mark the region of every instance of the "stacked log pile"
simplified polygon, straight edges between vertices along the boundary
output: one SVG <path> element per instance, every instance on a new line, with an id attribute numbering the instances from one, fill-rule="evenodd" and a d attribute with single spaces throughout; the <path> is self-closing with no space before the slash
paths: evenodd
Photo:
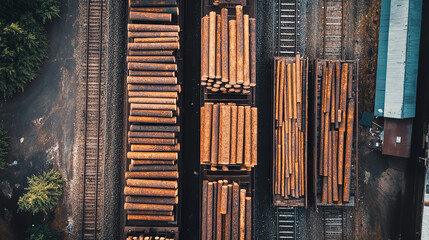
<path id="1" fill-rule="evenodd" d="M 225 167 L 228 165 L 238 165 L 247 168 L 251 168 L 257 165 L 257 108 L 249 106 L 238 106 L 233 103 L 223 104 L 225 103 L 205 103 L 201 110 L 201 150 L 200 163 L 204 165 L 210 165 L 214 166 L 219 165 Z"/>
<path id="2" fill-rule="evenodd" d="M 354 139 L 356 107 L 354 82 L 353 79 L 355 65 L 351 63 L 336 61 L 326 61 L 317 63 L 321 70 L 319 76 L 321 79 L 319 117 L 318 166 L 318 173 L 322 180 L 322 196 L 321 200 L 322 204 L 328 204 L 341 205 L 345 202 L 350 202 L 350 195 L 352 172 L 352 156 Z"/>
<path id="3" fill-rule="evenodd" d="M 249 195 L 251 193 L 241 186 L 236 182 L 229 182 L 228 180 L 208 181 L 203 181 L 202 200 L 202 239 L 205 240 L 217 239 L 232 240 L 248 240 L 252 239 L 252 199 Z"/>
<path id="4" fill-rule="evenodd" d="M 243 6 L 237 5 L 235 10 L 236 16 L 228 16 L 228 8 L 221 8 L 221 14 L 217 14 L 213 11 L 208 15 L 203 17 L 201 21 L 201 85 L 213 92 L 250 94 L 250 88 L 256 86 L 256 18 L 250 18 L 248 14 L 243 14 Z"/>
<path id="5" fill-rule="evenodd" d="M 128 65 L 127 88 L 129 108 L 129 128 L 128 137 L 129 151 L 127 155 L 129 165 L 128 170 L 125 174 L 126 184 L 124 191 L 125 199 L 124 207 L 128 221 L 151 221 L 170 222 L 175 221 L 175 209 L 178 203 L 178 165 L 180 146 L 178 139 L 180 128 L 179 122 L 180 114 L 178 104 L 179 94 L 181 90 L 177 75 L 178 68 L 176 60 L 176 50 L 180 49 L 179 38 L 180 27 L 177 23 L 178 8 L 175 0 L 158 1 L 146 0 L 131 0 L 128 30 L 128 36 L 129 40 L 127 61 Z"/>
<path id="6" fill-rule="evenodd" d="M 133 236 L 129 236 L 125 239 L 128 240 L 174 240 L 174 238 L 167 237 L 163 236 L 159 236 L 151 234 L 139 234 L 141 235 Z"/>
<path id="7" fill-rule="evenodd" d="M 296 55 L 296 58 L 279 58 L 275 60 L 274 99 L 275 129 L 274 138 L 275 145 L 274 176 L 274 194 L 281 196 L 282 199 L 299 198 L 305 195 L 306 191 L 307 177 L 307 156 L 305 151 L 307 120 L 307 107 L 306 102 L 307 93 L 306 82 L 307 68 L 303 66 L 305 61 L 301 60 L 300 55 Z"/>

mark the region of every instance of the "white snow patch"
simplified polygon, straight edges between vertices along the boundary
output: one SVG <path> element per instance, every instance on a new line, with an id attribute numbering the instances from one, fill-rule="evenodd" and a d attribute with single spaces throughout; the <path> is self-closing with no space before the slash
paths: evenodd
<path id="1" fill-rule="evenodd" d="M 23 143 L 24 142 L 24 138 L 20 138 L 20 143 Z"/>
<path id="2" fill-rule="evenodd" d="M 58 152 L 59 147 L 58 143 L 56 143 L 52 146 L 46 151 L 48 159 L 47 160 L 48 162 L 52 162 L 59 157 L 59 150 Z"/>

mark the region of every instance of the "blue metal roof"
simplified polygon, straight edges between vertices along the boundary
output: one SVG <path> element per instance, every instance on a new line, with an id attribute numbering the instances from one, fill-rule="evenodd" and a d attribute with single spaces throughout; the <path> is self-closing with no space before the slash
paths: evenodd
<path id="1" fill-rule="evenodd" d="M 375 116 L 381 116 L 401 119 L 414 117 L 415 113 L 417 78 L 419 54 L 420 33 L 421 23 L 422 0 L 382 0 L 381 8 L 378 59 L 376 89 L 374 112 Z"/>

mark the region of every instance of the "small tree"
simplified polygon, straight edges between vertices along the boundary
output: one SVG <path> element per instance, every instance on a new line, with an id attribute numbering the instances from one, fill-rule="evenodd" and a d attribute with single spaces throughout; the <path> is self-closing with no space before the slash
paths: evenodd
<path id="1" fill-rule="evenodd" d="M 32 177 L 28 178 L 29 187 L 24 189 L 29 191 L 19 198 L 18 203 L 19 210 L 24 211 L 32 212 L 34 214 L 41 212 L 46 214 L 54 208 L 58 203 L 60 197 L 62 193 L 62 189 L 64 184 L 64 180 L 62 180 L 61 174 L 54 170 L 47 172 L 43 172 L 42 175 L 38 176 L 33 175 Z"/>
<path id="2" fill-rule="evenodd" d="M 47 224 L 42 224 L 35 227 L 31 227 L 26 230 L 26 233 L 29 235 L 28 240 L 57 240 L 59 237 L 59 232 L 55 231 L 50 229 Z"/>
<path id="3" fill-rule="evenodd" d="M 8 150 L 8 145 L 7 141 L 8 137 L 7 136 L 6 131 L 0 129 L 0 170 L 4 169 L 5 165 L 5 158 L 7 154 Z"/>

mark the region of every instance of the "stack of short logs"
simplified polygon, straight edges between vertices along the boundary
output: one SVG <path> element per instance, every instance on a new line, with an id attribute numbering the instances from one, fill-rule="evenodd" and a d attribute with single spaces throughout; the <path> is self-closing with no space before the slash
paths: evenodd
<path id="1" fill-rule="evenodd" d="M 202 200 L 202 240 L 209 240 L 213 239 L 226 240 L 248 240 L 252 239 L 252 198 L 248 196 L 250 193 L 236 182 L 228 182 L 227 180 L 209 181 L 203 181 Z"/>
<path id="2" fill-rule="evenodd" d="M 123 193 L 126 197 L 124 206 L 128 221 L 155 221 L 168 222 L 175 221 L 175 208 L 178 203 L 178 167 L 177 163 L 180 147 L 178 140 L 178 134 L 180 133 L 178 99 L 180 91 L 177 76 L 176 50 L 179 49 L 179 25 L 171 23 L 178 16 L 178 8 L 175 0 L 160 1 L 144 0 L 130 0 L 130 24 L 128 24 L 128 35 L 129 39 L 127 60 L 128 66 L 127 82 L 128 86 L 129 118 L 129 128 L 128 137 L 129 151 L 127 155 L 129 166 L 125 176 L 127 182 Z"/>
<path id="3" fill-rule="evenodd" d="M 275 63 L 274 90 L 274 101 L 275 129 L 274 136 L 275 140 L 274 179 L 274 194 L 281 196 L 282 199 L 301 198 L 306 193 L 307 175 L 307 156 L 305 151 L 307 119 L 306 109 L 306 101 L 307 91 L 305 78 L 307 69 L 304 66 L 304 61 L 300 59 L 300 55 L 296 55 L 296 58 L 276 58 Z"/>
<path id="4" fill-rule="evenodd" d="M 350 202 L 350 192 L 352 169 L 352 154 L 354 138 L 355 110 L 355 105 L 356 107 L 353 77 L 353 71 L 355 66 L 350 63 L 326 61 L 317 63 L 320 70 L 319 77 L 321 77 L 320 99 L 319 120 L 319 136 L 318 147 L 319 151 L 318 156 L 318 173 L 322 179 L 322 204 L 334 204 L 341 205 L 345 202 Z"/>
<path id="5" fill-rule="evenodd" d="M 221 166 L 226 170 L 228 165 L 238 165 L 248 169 L 254 167 L 257 163 L 257 108 L 249 106 L 238 106 L 233 103 L 223 104 L 225 103 L 205 103 L 201 110 L 201 130 L 200 163 L 204 165 Z"/>
<path id="6" fill-rule="evenodd" d="M 128 240 L 174 240 L 174 238 L 171 238 L 163 236 L 159 236 L 151 234 L 136 234 L 136 236 L 129 236 L 125 239 Z"/>
<path id="7" fill-rule="evenodd" d="M 234 19 L 228 20 L 228 8 L 221 9 L 221 14 L 217 14 L 213 11 L 208 16 L 204 16 L 201 21 L 201 85 L 213 92 L 250 94 L 250 88 L 256 86 L 256 18 L 249 18 L 248 14 L 243 14 L 243 6 L 237 5 L 235 10 L 236 14 Z"/>

